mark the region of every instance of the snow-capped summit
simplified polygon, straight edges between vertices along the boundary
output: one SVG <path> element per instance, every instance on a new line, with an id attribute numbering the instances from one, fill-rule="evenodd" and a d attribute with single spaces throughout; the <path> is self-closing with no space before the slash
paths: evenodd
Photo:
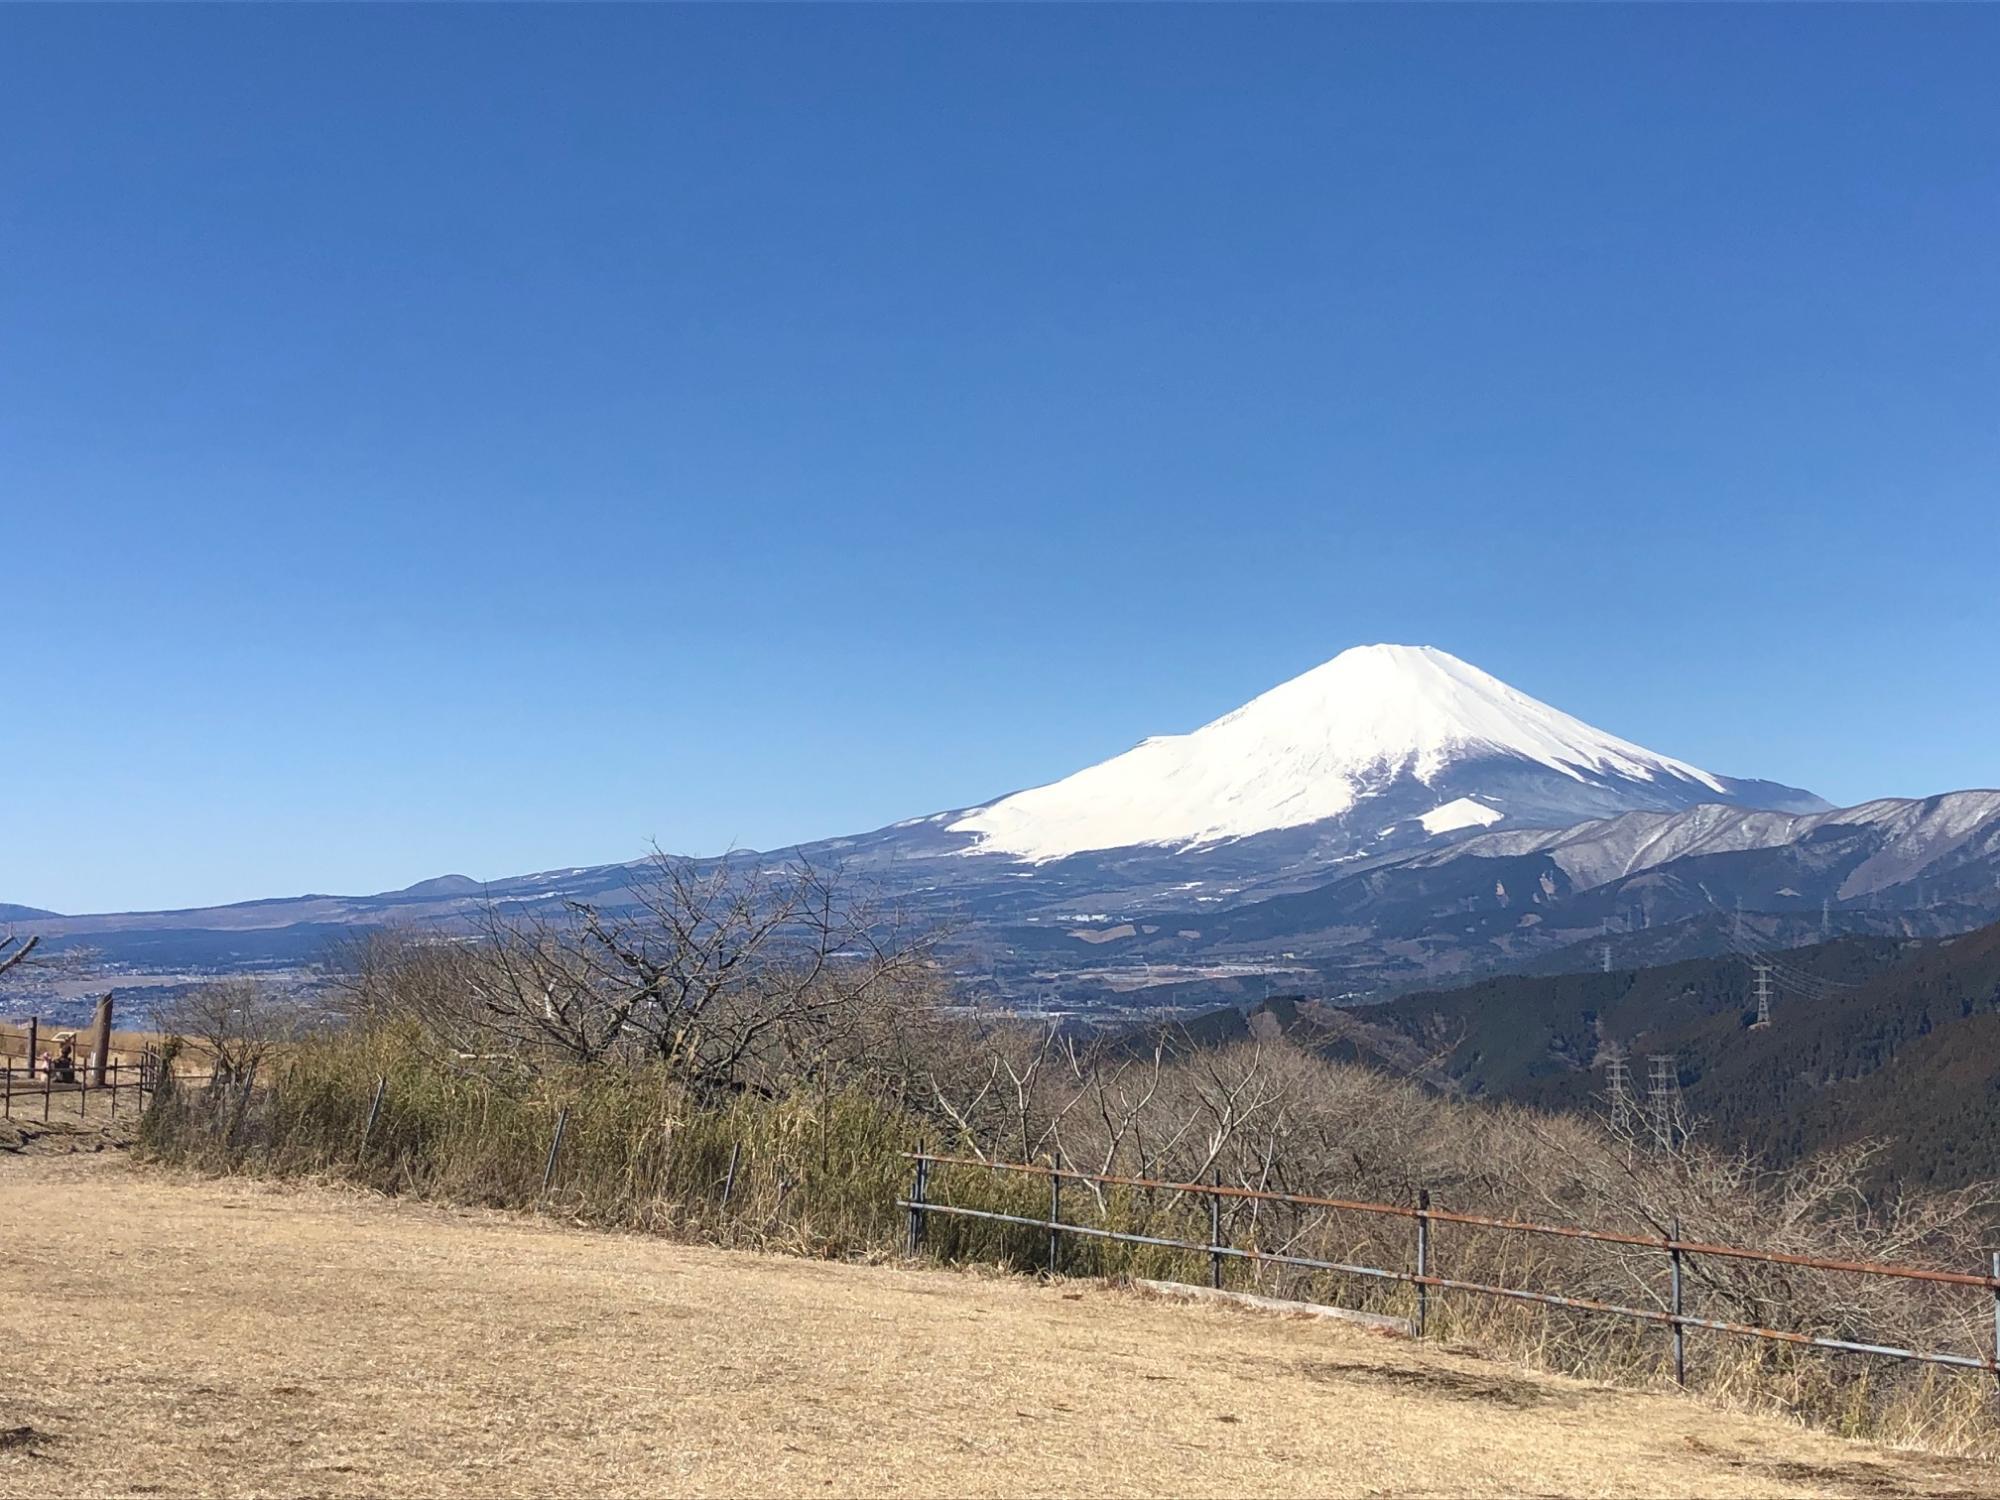
<path id="1" fill-rule="evenodd" d="M 977 837 L 971 850 L 1040 862 L 1088 851 L 1147 845 L 1198 846 L 1350 818 L 1366 821 L 1366 835 L 1350 833 L 1340 842 L 1359 849 L 1509 822 L 1548 827 L 1633 809 L 1672 810 L 1708 801 L 1805 811 L 1826 807 L 1818 798 L 1792 788 L 1730 780 L 1604 732 L 1524 694 L 1437 647 L 1381 644 L 1353 648 L 1191 733 L 1147 739 L 1126 753 L 1045 786 L 1007 796 L 968 813 L 950 829 Z"/>

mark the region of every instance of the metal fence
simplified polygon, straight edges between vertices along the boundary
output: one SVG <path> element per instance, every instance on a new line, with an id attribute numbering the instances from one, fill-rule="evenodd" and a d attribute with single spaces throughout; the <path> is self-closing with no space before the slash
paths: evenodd
<path id="1" fill-rule="evenodd" d="M 13 1118 L 18 1110 L 31 1119 L 38 1097 L 41 1120 L 49 1121 L 55 1098 L 74 1098 L 80 1117 L 88 1118 L 94 1095 L 109 1118 L 118 1115 L 121 1091 L 133 1096 L 142 1110 L 146 1095 L 154 1089 L 159 1075 L 157 1060 L 148 1054 L 132 1065 L 117 1060 L 103 1065 L 101 1082 L 97 1080 L 98 1069 L 84 1062 L 75 1063 L 67 1077 L 58 1076 L 58 1070 L 47 1065 L 17 1068 L 12 1057 L 0 1059 L 0 1118 Z"/>
<path id="2" fill-rule="evenodd" d="M 926 1216 L 936 1214 L 1041 1229 L 1049 1234 L 1049 1265 L 1058 1265 L 1062 1235 L 1188 1251 L 1209 1256 L 1211 1285 L 1220 1289 L 1228 1260 L 1297 1267 L 1410 1285 L 1417 1295 L 1413 1331 L 1424 1336 L 1431 1292 L 1456 1292 L 1620 1317 L 1664 1326 L 1671 1333 L 1676 1380 L 1686 1383 L 1686 1333 L 1693 1328 L 1850 1354 L 1871 1355 L 2000 1374 L 2000 1251 L 1993 1254 L 1990 1272 L 1962 1273 L 1868 1262 L 1852 1262 L 1681 1239 L 1678 1224 L 1664 1237 L 1510 1220 L 1434 1208 L 1424 1192 L 1413 1206 L 1344 1200 L 1207 1183 L 1175 1182 L 1083 1172 L 1047 1166 L 913 1152 L 914 1174 L 909 1196 L 896 1201 L 908 1214 L 908 1246 L 913 1255 L 922 1248 Z M 1987 1291 L 1993 1299 L 1994 1344 L 1991 1354 L 1973 1355 L 1931 1351 L 1803 1333 L 1692 1315 L 1685 1309 L 1685 1266 L 1701 1256 Z M 1669 1274 L 1669 1306 L 1663 1310 L 1453 1278 L 1435 1270 L 1431 1229 L 1440 1224 L 1471 1226 L 1499 1232 L 1597 1243 L 1659 1253 Z M 1225 1241 L 1221 1232 L 1221 1203 L 1226 1198 L 1409 1220 L 1412 1227 L 1410 1268 L 1371 1266 L 1243 1248 Z M 1060 1189 L 1064 1181 L 1153 1190 L 1208 1199 L 1210 1234 L 1205 1243 L 1062 1222 Z M 934 1202 L 929 1193 L 932 1165 L 967 1167 L 1046 1178 L 1050 1184 L 1050 1211 L 1046 1219 Z"/>

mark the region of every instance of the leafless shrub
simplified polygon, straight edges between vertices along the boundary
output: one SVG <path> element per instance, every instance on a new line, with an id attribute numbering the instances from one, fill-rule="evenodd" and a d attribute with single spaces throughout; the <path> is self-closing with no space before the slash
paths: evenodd
<path id="1" fill-rule="evenodd" d="M 898 1059 L 917 1045 L 942 990 L 926 939 L 861 888 L 798 859 L 774 867 L 746 858 L 705 865 L 655 854 L 618 904 L 572 901 L 552 916 L 488 906 L 467 943 L 392 937 L 371 945 L 347 982 L 356 1004 L 370 1014 L 414 1017 L 443 1048 L 464 1061 L 526 1068 L 660 1061 L 700 1097 L 779 1091 L 799 1083 L 868 1075 L 894 1090 Z"/>
<path id="2" fill-rule="evenodd" d="M 276 1050 L 299 1038 L 309 1026 L 308 1014 L 295 999 L 254 979 L 232 978 L 205 984 L 165 1002 L 155 1010 L 156 1024 L 168 1034 L 184 1038 L 212 1059 L 219 1082 L 246 1082 L 254 1078 Z"/>

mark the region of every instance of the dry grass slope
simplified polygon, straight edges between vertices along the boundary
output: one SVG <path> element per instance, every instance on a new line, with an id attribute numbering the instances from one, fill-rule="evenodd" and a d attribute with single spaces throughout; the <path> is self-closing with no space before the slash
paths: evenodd
<path id="1" fill-rule="evenodd" d="M 1021 1494 L 1066 1494 L 1886 1496 L 1999 1494 L 1978 1465 L 1885 1452 L 1671 1396 L 1610 1389 L 1316 1323 L 1162 1304 L 1100 1287 L 722 1251 L 330 1189 L 138 1172 L 113 1155 L 0 1160 L 0 1344 L 9 1354 L 0 1396 L 0 1492 L 8 1495 Z"/>

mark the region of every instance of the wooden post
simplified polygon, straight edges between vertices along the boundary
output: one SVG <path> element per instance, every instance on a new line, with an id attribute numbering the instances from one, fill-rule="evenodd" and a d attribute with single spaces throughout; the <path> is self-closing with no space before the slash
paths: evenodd
<path id="1" fill-rule="evenodd" d="M 38 1018 L 32 1016 L 27 1023 L 27 1051 L 28 1062 L 27 1077 L 31 1082 L 36 1074 L 38 1039 Z"/>
<path id="2" fill-rule="evenodd" d="M 4 1115 L 0 1115 L 0 1118 L 11 1118 L 12 1066 L 10 1055 L 5 1061 Z"/>
<path id="3" fill-rule="evenodd" d="M 111 1044 L 113 1011 L 113 992 L 108 992 L 98 1000 L 94 1024 L 93 1057 L 91 1065 L 93 1085 L 102 1088 L 105 1084 Z"/>

